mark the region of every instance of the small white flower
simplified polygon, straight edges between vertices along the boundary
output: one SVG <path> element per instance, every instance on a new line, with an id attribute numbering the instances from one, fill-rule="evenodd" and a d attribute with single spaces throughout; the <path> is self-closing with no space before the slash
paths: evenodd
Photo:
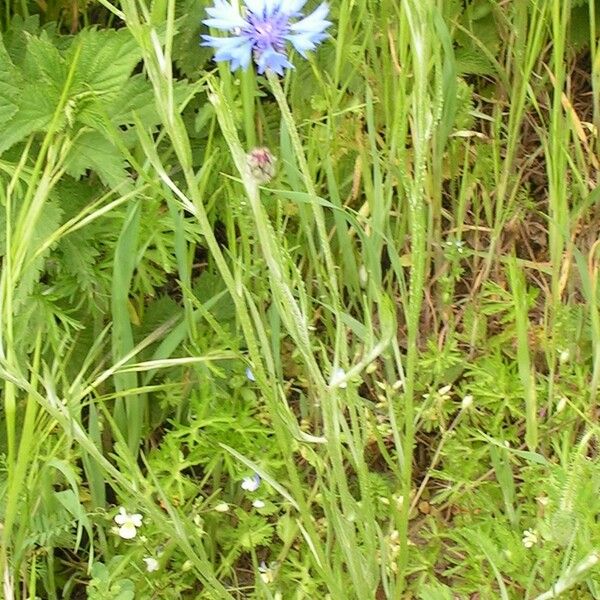
<path id="1" fill-rule="evenodd" d="M 137 528 L 141 528 L 143 519 L 142 515 L 137 513 L 133 514 L 128 514 L 124 508 L 120 506 L 119 513 L 114 518 L 115 523 L 119 526 L 117 532 L 120 537 L 124 539 L 134 539 L 137 533 Z"/>
<path id="2" fill-rule="evenodd" d="M 559 356 L 559 361 L 562 365 L 568 362 L 570 358 L 570 353 L 569 349 L 564 349 L 560 351 Z"/>
<path id="3" fill-rule="evenodd" d="M 366 267 L 363 265 L 361 265 L 358 272 L 359 282 L 361 286 L 361 287 L 365 288 L 368 282 L 368 273 Z"/>
<path id="4" fill-rule="evenodd" d="M 561 397 L 558 403 L 557 402 L 556 412 L 559 413 L 563 411 L 566 407 L 567 406 L 568 400 L 566 396 L 562 396 L 564 397 Z"/>
<path id="5" fill-rule="evenodd" d="M 254 492 L 259 488 L 261 480 L 259 475 L 255 472 L 254 476 L 244 478 L 241 484 L 242 489 L 250 492 Z"/>
<path id="6" fill-rule="evenodd" d="M 229 511 L 229 507 L 228 503 L 224 502 L 221 502 L 214 507 L 214 510 L 218 512 L 224 513 Z"/>
<path id="7" fill-rule="evenodd" d="M 270 563 L 267 567 L 266 562 L 262 561 L 258 569 L 262 580 L 265 584 L 269 584 L 273 582 L 275 578 L 276 567 L 276 563 Z"/>
<path id="8" fill-rule="evenodd" d="M 469 394 L 464 397 L 461 404 L 462 409 L 465 410 L 472 406 L 473 402 L 473 396 Z"/>
<path id="9" fill-rule="evenodd" d="M 452 388 L 451 384 L 440 387 L 437 391 L 423 394 L 422 397 L 425 400 L 430 400 L 435 401 L 442 402 L 446 401 L 450 399 L 450 392 Z"/>
<path id="10" fill-rule="evenodd" d="M 538 534 L 535 529 L 528 529 L 524 531 L 522 541 L 523 545 L 527 548 L 531 548 L 539 542 Z"/>
<path id="11" fill-rule="evenodd" d="M 342 389 L 347 388 L 347 383 L 345 380 L 346 376 L 346 372 L 340 367 L 336 367 L 333 371 L 331 375 L 330 381 L 329 383 L 330 387 L 338 387 Z"/>
<path id="12" fill-rule="evenodd" d="M 247 367 L 245 371 L 246 376 L 249 381 L 254 382 L 256 381 L 254 374 L 250 367 Z"/>
<path id="13" fill-rule="evenodd" d="M 461 240 L 449 240 L 445 242 L 445 243 L 448 248 L 456 250 L 458 253 L 462 254 L 464 251 L 465 242 Z"/>
<path id="14" fill-rule="evenodd" d="M 439 396 L 445 399 L 449 399 L 449 392 L 450 392 L 452 388 L 452 384 L 449 384 L 439 388 L 438 392 Z"/>
<path id="15" fill-rule="evenodd" d="M 265 502 L 259 499 L 255 499 L 252 503 L 253 507 L 259 509 L 264 508 L 265 506 Z"/>
<path id="16" fill-rule="evenodd" d="M 159 568 L 159 561 L 152 557 L 146 557 L 142 559 L 145 562 L 146 566 L 146 571 L 149 572 L 153 572 L 158 570 Z"/>

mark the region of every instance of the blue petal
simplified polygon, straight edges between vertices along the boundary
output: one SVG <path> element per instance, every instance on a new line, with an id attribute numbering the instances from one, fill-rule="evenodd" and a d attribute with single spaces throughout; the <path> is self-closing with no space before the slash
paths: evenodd
<path id="1" fill-rule="evenodd" d="M 218 29 L 227 30 L 231 30 L 237 27 L 243 27 L 247 24 L 241 16 L 238 9 L 228 2 L 221 0 L 215 0 L 215 6 L 206 9 L 207 14 L 212 18 L 202 21 L 206 25 Z"/>
<path id="2" fill-rule="evenodd" d="M 305 5 L 307 0 L 283 0 L 282 5 L 282 12 L 290 16 L 298 16 L 301 10 Z"/>
<path id="3" fill-rule="evenodd" d="M 231 71 L 235 70 L 240 67 L 245 69 L 250 62 L 252 50 L 252 41 L 244 37 L 239 36 L 229 37 L 216 37 L 203 35 L 204 42 L 200 45 L 207 46 L 212 46 L 216 50 L 214 58 L 215 61 L 230 61 Z"/>
<path id="4" fill-rule="evenodd" d="M 246 22 L 240 17 L 238 22 L 234 25 L 230 20 L 220 19 L 209 19 L 203 20 L 203 24 L 211 28 L 229 31 L 246 26 Z"/>
<path id="5" fill-rule="evenodd" d="M 331 25 L 330 21 L 325 20 L 329 10 L 327 3 L 322 3 L 315 11 L 306 17 L 290 26 L 290 30 L 295 33 L 304 34 L 320 34 Z"/>
<path id="6" fill-rule="evenodd" d="M 316 46 L 315 42 L 319 41 L 321 40 L 313 40 L 310 35 L 302 34 L 291 34 L 285 36 L 287 40 L 291 42 L 291 43 L 295 49 L 301 56 L 306 57 L 306 51 L 313 50 Z"/>
<path id="7" fill-rule="evenodd" d="M 250 44 L 249 46 L 245 47 L 238 48 L 234 54 L 233 52 L 230 62 L 230 67 L 231 71 L 235 71 L 239 68 L 242 68 L 242 70 L 246 70 L 251 60 L 252 54 L 252 49 Z M 217 56 L 215 54 L 215 60 L 217 60 Z"/>
<path id="8" fill-rule="evenodd" d="M 262 51 L 256 60 L 259 74 L 263 74 L 266 69 L 268 69 L 280 75 L 284 75 L 284 68 L 293 68 L 293 65 L 288 60 L 285 54 L 279 53 L 272 48 L 267 48 L 266 50 Z"/>
<path id="9" fill-rule="evenodd" d="M 265 9 L 266 5 L 265 4 L 265 0 L 244 0 L 244 2 L 249 11 L 258 16 L 264 14 Z"/>
<path id="10" fill-rule="evenodd" d="M 265 8 L 265 16 L 269 16 L 277 12 L 281 11 L 282 5 L 282 0 L 262 0 Z"/>

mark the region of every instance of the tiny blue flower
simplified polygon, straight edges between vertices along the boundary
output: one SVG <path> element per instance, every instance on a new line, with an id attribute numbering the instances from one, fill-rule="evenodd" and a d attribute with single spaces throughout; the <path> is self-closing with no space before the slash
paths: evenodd
<path id="1" fill-rule="evenodd" d="M 260 476 L 256 473 L 251 477 L 245 477 L 242 482 L 241 486 L 244 490 L 252 492 L 256 491 L 260 487 L 261 480 Z"/>
<path id="2" fill-rule="evenodd" d="M 299 54 L 306 58 L 306 52 L 314 49 L 316 45 L 327 37 L 325 31 L 332 23 L 326 20 L 329 8 L 327 3 L 323 3 L 305 18 L 300 12 L 307 0 L 243 0 L 245 5 L 242 12 L 233 4 L 226 0 L 215 0 L 215 5 L 207 10 L 209 18 L 202 22 L 213 29 L 231 32 L 231 37 L 218 37 L 203 35 L 203 46 L 212 46 L 215 50 L 215 61 L 229 61 L 232 72 L 240 67 L 246 70 L 253 56 L 261 74 L 268 69 L 282 76 L 285 68 L 293 68 L 287 57 L 286 42 L 290 42 Z"/>
<path id="3" fill-rule="evenodd" d="M 250 367 L 247 367 L 245 371 L 246 376 L 249 381 L 254 382 L 256 381 L 255 375 L 254 374 Z"/>

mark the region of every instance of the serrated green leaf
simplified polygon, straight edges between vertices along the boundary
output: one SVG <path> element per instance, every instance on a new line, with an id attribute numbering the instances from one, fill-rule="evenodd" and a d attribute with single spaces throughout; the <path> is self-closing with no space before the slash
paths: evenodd
<path id="1" fill-rule="evenodd" d="M 40 30 L 39 18 L 37 15 L 28 17 L 24 20 L 18 13 L 12 20 L 4 35 L 4 39 L 7 50 L 14 64 L 19 65 L 24 58 L 27 48 L 27 44 L 28 40 L 31 35 L 38 35 Z"/>
<path id="2" fill-rule="evenodd" d="M 8 106 L 2 110 L 13 117 L 0 121 L 0 154 L 35 131 L 44 131 L 50 122 L 60 98 L 66 75 L 66 66 L 55 47 L 46 39 L 28 37 L 26 54 L 21 71 L 15 69 L 7 62 L 1 79 L 3 84 L 0 88 L 0 104 Z"/>
<path id="3" fill-rule="evenodd" d="M 117 96 L 141 57 L 139 48 L 126 28 L 118 31 L 89 29 L 81 32 L 68 50 L 67 55 L 68 60 L 74 55 L 77 45 L 81 43 L 81 50 L 73 83 L 73 90 L 74 94 L 90 92 L 103 97 L 104 102 L 109 103 Z"/>
<path id="4" fill-rule="evenodd" d="M 122 190 L 126 188 L 122 185 L 128 178 L 126 164 L 117 148 L 102 134 L 97 131 L 89 131 L 78 137 L 67 159 L 67 173 L 78 180 L 88 169 L 93 169 L 104 183 L 109 186 L 116 187 L 120 185 Z"/>
<path id="5" fill-rule="evenodd" d="M 22 66 L 22 70 L 25 78 L 29 81 L 38 85 L 45 84 L 60 94 L 63 88 L 67 73 L 67 68 L 66 63 L 59 51 L 51 42 L 46 34 L 42 34 L 40 37 L 28 36 L 27 49 Z"/>
<path id="6" fill-rule="evenodd" d="M 18 100 L 20 83 L 22 80 L 19 72 L 13 64 L 4 46 L 1 42 L 2 38 L 0 36 L 0 123 L 8 121 L 14 115 L 18 109 Z"/>
<path id="7" fill-rule="evenodd" d="M 470 48 L 458 48 L 456 51 L 456 62 L 457 72 L 460 74 L 485 75 L 495 76 L 496 72 L 492 64 L 482 53 Z"/>
<path id="8" fill-rule="evenodd" d="M 192 80 L 197 79 L 204 66 L 211 59 L 213 51 L 200 45 L 200 36 L 202 32 L 202 20 L 205 14 L 205 9 L 202 4 L 194 0 L 187 0 L 183 2 L 178 2 L 178 32 L 174 39 L 173 52 L 173 58 L 178 69 L 184 76 Z"/>
<path id="9" fill-rule="evenodd" d="M 148 127 L 152 127 L 160 123 L 161 119 L 156 108 L 155 97 L 151 85 L 143 75 L 135 75 L 127 81 L 118 95 L 108 108 L 109 115 L 114 125 L 132 125 L 135 121 L 133 114 L 135 113 L 138 120 Z M 174 101 L 177 105 L 183 102 L 190 89 L 189 83 L 185 81 L 176 81 L 173 86 Z"/>

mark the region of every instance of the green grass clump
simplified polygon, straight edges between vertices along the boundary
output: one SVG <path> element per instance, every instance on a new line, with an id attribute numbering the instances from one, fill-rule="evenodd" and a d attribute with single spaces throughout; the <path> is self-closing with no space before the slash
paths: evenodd
<path id="1" fill-rule="evenodd" d="M 600 598 L 600 467 L 598 461 L 597 391 L 600 384 L 600 336 L 598 262 L 600 87 L 599 13 L 596 0 L 425 0 L 340 0 L 330 4 L 331 38 L 284 75 L 232 72 L 198 44 L 207 0 L 6 1 L 0 17 L 0 459 L 0 575 L 4 599 L 417 599 L 422 600 Z M 248 165 L 247 151 L 268 147 L 278 167 L 273 180 L 257 181 Z"/>

